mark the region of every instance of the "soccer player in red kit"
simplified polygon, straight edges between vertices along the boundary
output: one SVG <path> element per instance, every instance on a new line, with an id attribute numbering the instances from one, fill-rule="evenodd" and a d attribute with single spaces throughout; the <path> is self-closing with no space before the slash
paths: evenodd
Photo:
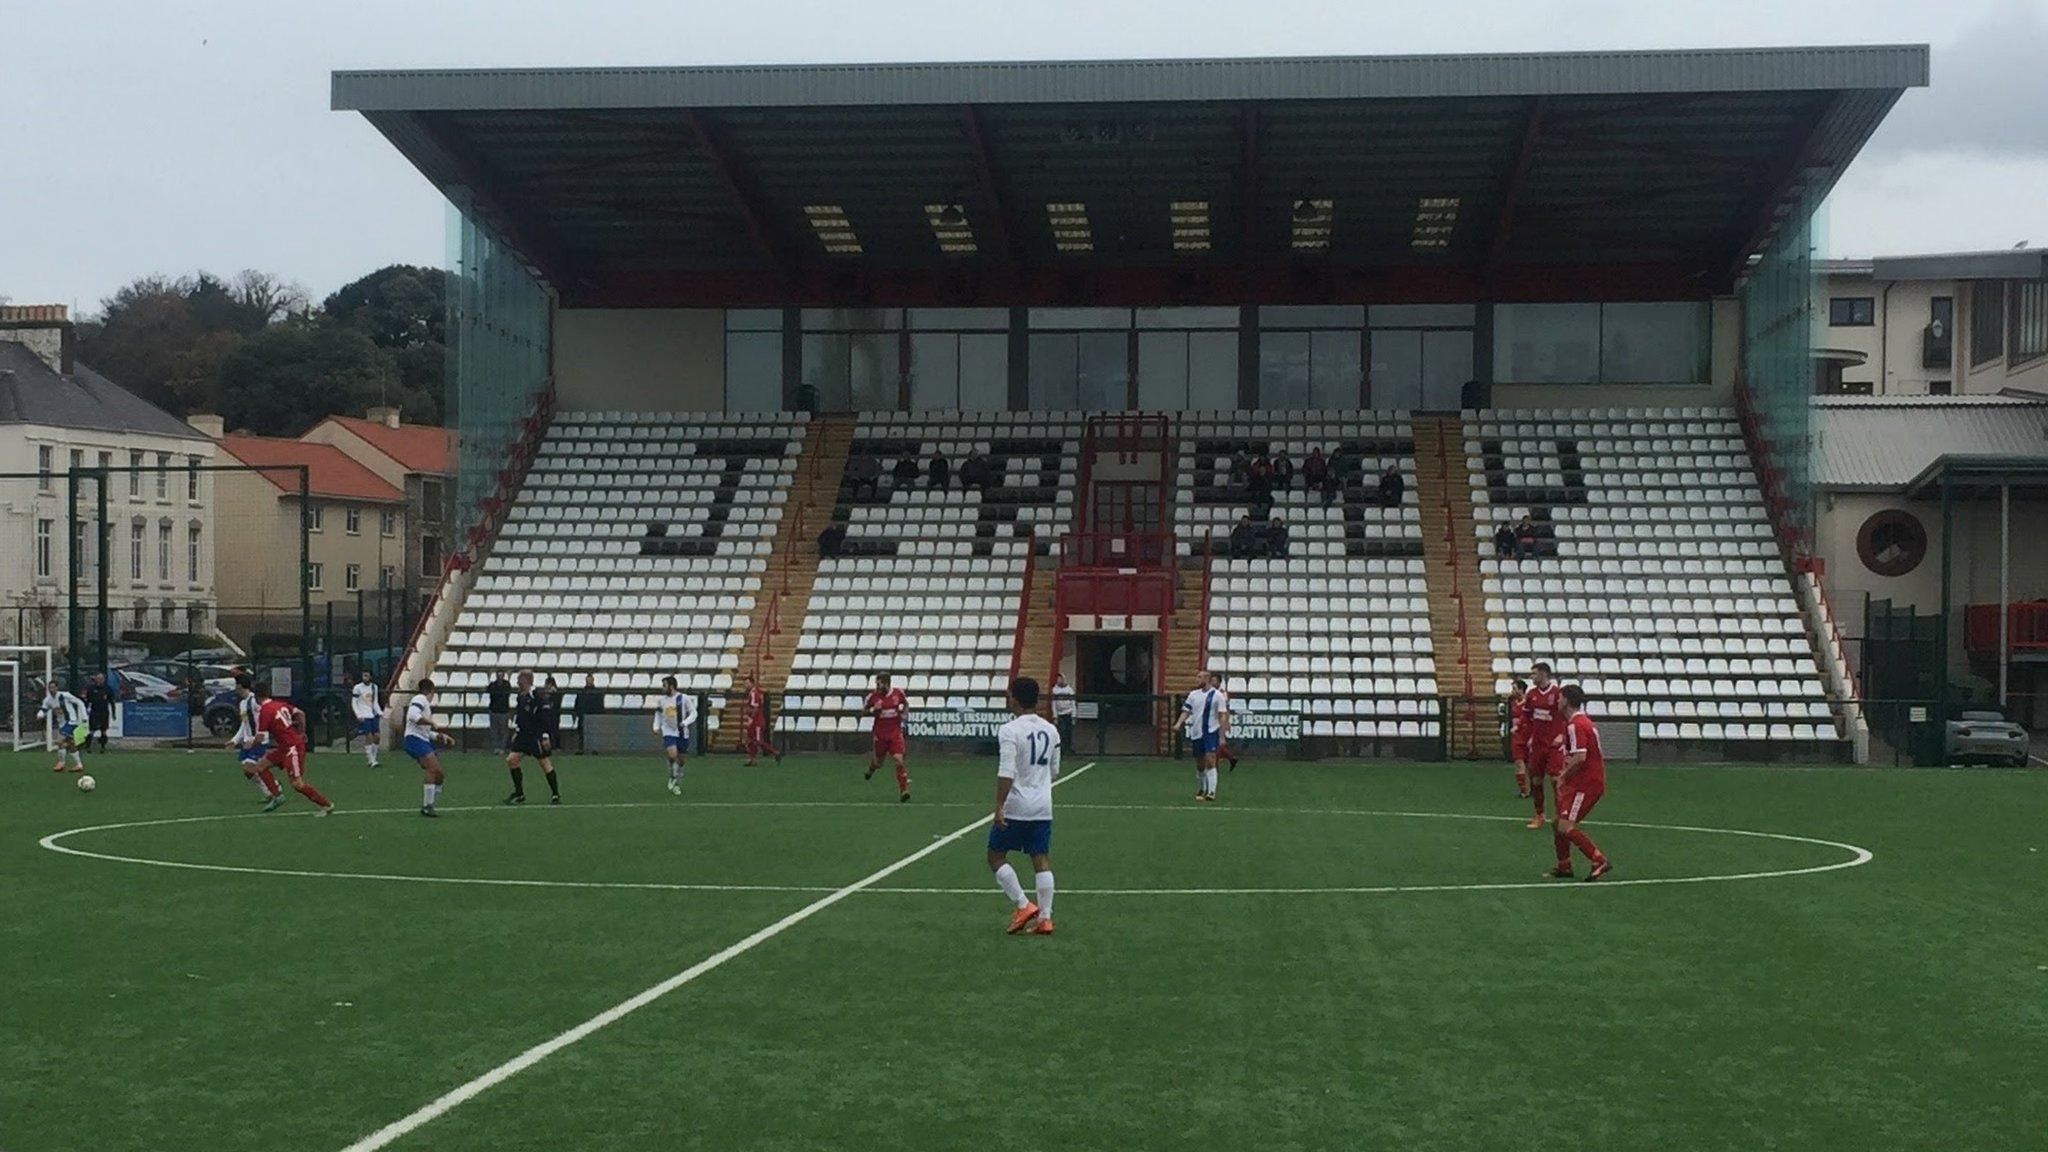
<path id="1" fill-rule="evenodd" d="M 1529 777 L 1527 761 L 1525 709 L 1527 681 L 1517 678 L 1511 682 L 1511 689 L 1507 704 L 1507 715 L 1509 727 L 1509 748 L 1512 763 L 1514 767 L 1518 798 L 1529 798 Z"/>
<path id="2" fill-rule="evenodd" d="M 873 717 L 873 751 L 863 779 L 870 779 L 886 757 L 893 755 L 900 802 L 908 802 L 910 781 L 905 762 L 903 723 L 909 709 L 906 694 L 899 688 L 892 688 L 889 674 L 878 674 L 875 680 L 876 688 L 865 698 L 863 712 Z"/>
<path id="3" fill-rule="evenodd" d="M 322 817 L 331 814 L 334 806 L 304 778 L 307 754 L 304 713 L 285 700 L 263 697 L 258 709 L 258 727 L 269 739 L 271 749 L 264 762 L 280 770 L 288 777 L 292 788 L 317 806 Z"/>
<path id="4" fill-rule="evenodd" d="M 1546 661 L 1532 664 L 1531 683 L 1524 695 L 1525 767 L 1529 776 L 1535 814 L 1526 827 L 1534 830 L 1545 825 L 1544 780 L 1557 777 L 1563 766 L 1562 748 L 1565 724 L 1562 708 L 1561 685 L 1552 679 L 1550 666 Z"/>
<path id="5" fill-rule="evenodd" d="M 1586 695 L 1576 683 L 1562 688 L 1562 703 L 1566 720 L 1563 768 L 1556 782 L 1557 813 L 1553 831 L 1557 865 L 1548 875 L 1553 878 L 1570 878 L 1573 874 L 1570 850 L 1577 847 L 1592 865 L 1586 880 L 1598 880 L 1613 870 L 1609 860 L 1579 826 L 1605 793 L 1605 771 L 1599 731 L 1584 710 Z"/>
<path id="6" fill-rule="evenodd" d="M 783 754 L 773 746 L 768 737 L 765 693 L 761 688 L 756 677 L 751 675 L 747 677 L 743 722 L 743 747 L 749 757 L 745 764 L 750 766 L 756 763 L 759 752 L 764 750 L 780 764 Z"/>

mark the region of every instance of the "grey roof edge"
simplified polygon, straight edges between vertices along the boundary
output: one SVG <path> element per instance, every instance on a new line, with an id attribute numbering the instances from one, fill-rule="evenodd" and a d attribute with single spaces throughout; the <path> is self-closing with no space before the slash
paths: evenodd
<path id="1" fill-rule="evenodd" d="M 2016 248 L 2000 250 L 1877 257 L 1872 260 L 1873 276 L 1879 279 L 1902 280 L 2048 279 L 2048 249 Z"/>
<path id="2" fill-rule="evenodd" d="M 1929 488 L 1938 484 L 1944 474 L 2019 476 L 2038 479 L 2048 485 L 2048 457 L 2036 457 L 1994 454 L 1948 453 L 1937 457 L 1911 480 L 1889 490 L 1903 493 L 1912 498 L 1925 498 Z"/>
<path id="3" fill-rule="evenodd" d="M 357 111 L 501 110 L 555 108 L 728 107 L 1408 98 L 1873 89 L 1897 91 L 1929 83 L 1929 48 L 1923 44 L 1379 56 L 556 68 L 343 70 L 331 74 L 331 107 Z"/>

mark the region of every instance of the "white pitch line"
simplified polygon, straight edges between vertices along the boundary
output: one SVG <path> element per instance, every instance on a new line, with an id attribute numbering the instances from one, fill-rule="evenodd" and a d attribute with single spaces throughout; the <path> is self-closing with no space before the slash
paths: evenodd
<path id="1" fill-rule="evenodd" d="M 657 984 L 459 1086 L 412 1113 L 348 1145 L 342 1152 L 376 1152 L 482 1093 L 704 975 L 835 904 L 920 861 L 990 823 L 993 815 L 985 815 L 855 882 L 835 890 Z M 1093 761 L 1062 777 L 1055 785 L 1073 780 L 1096 765 Z"/>

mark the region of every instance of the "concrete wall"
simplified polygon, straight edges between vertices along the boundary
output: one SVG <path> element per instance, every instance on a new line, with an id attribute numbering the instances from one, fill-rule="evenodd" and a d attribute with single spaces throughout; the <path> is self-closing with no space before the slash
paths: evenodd
<path id="1" fill-rule="evenodd" d="M 1491 390 L 1493 408 L 1671 407 L 1676 406 L 1731 407 L 1734 403 L 1734 387 L 1740 356 L 1740 301 L 1733 298 L 1717 298 L 1712 302 L 1708 383 L 1700 385 L 1496 384 Z"/>
<path id="2" fill-rule="evenodd" d="M 241 643 L 251 631 L 296 631 L 299 600 L 299 512 L 297 495 L 287 495 L 257 473 L 219 473 L 216 485 L 223 506 L 232 510 L 217 539 L 218 594 L 223 627 Z M 395 587 L 404 587 L 408 557 L 406 506 L 314 498 L 322 523 L 308 538 L 309 561 L 321 565 L 321 585 L 309 593 L 314 613 L 322 613 L 329 602 L 336 603 L 337 619 L 352 620 L 357 596 L 346 587 L 347 566 L 358 565 L 360 587 L 372 594 L 364 609 L 374 618 L 378 612 L 379 571 L 387 565 L 394 569 Z M 358 532 L 347 532 L 348 509 L 358 510 Z M 394 513 L 392 534 L 382 532 L 381 512 Z"/>
<path id="3" fill-rule="evenodd" d="M 724 407 L 724 313 L 720 310 L 642 309 L 563 309 L 556 312 L 553 337 L 558 405 L 564 410 L 719 411 Z"/>
<path id="4" fill-rule="evenodd" d="M 1870 384 L 1875 395 L 1929 395 L 1931 382 L 1947 382 L 1957 391 L 1958 362 L 1967 340 L 1959 335 L 1953 339 L 1950 362 L 1932 367 L 1922 366 L 1923 334 L 1931 318 L 1931 300 L 1938 296 L 1959 297 L 1955 281 L 1875 281 L 1866 273 L 1834 273 L 1823 278 L 1813 305 L 1814 348 L 1863 354 L 1864 363 L 1846 366 L 1841 374 L 1844 384 Z M 1837 297 L 1867 297 L 1873 300 L 1873 324 L 1868 326 L 1835 326 L 1830 324 L 1830 301 Z M 1962 301 L 1957 299 L 1959 321 Z"/>

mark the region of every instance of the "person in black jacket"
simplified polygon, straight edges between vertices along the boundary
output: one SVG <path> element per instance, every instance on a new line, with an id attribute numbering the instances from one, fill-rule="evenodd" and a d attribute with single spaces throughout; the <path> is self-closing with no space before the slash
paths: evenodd
<path id="1" fill-rule="evenodd" d="M 501 752 L 507 748 L 508 732 L 508 720 L 515 688 L 503 671 L 485 686 L 488 704 L 488 736 L 490 749 Z"/>
<path id="2" fill-rule="evenodd" d="M 897 462 L 892 471 L 894 490 L 907 490 L 913 486 L 920 471 L 915 455 L 906 455 Z"/>
<path id="3" fill-rule="evenodd" d="M 604 694 L 596 685 L 594 676 L 586 674 L 585 682 L 576 694 L 574 706 L 574 713 L 578 720 L 579 742 L 579 754 L 587 753 L 588 748 L 589 717 L 606 713 L 607 704 Z"/>
<path id="4" fill-rule="evenodd" d="M 86 750 L 91 751 L 93 737 L 97 736 L 100 752 L 107 751 L 108 730 L 110 726 L 113 703 L 112 694 L 107 685 L 104 674 L 96 673 L 91 676 L 82 698 L 88 711 Z"/>
<path id="5" fill-rule="evenodd" d="M 946 456 L 935 450 L 929 461 L 928 469 L 929 487 L 933 489 L 945 489 L 949 485 L 951 477 L 951 463 Z"/>
<path id="6" fill-rule="evenodd" d="M 524 804 L 526 799 L 523 787 L 523 759 L 532 755 L 541 766 L 551 793 L 551 803 L 560 804 L 559 786 L 552 760 L 553 743 L 551 723 L 558 723 L 558 705 L 551 711 L 547 688 L 535 688 L 532 672 L 521 671 L 517 677 L 518 690 L 512 713 L 513 732 L 506 760 L 514 791 L 503 802 L 508 805 Z"/>

